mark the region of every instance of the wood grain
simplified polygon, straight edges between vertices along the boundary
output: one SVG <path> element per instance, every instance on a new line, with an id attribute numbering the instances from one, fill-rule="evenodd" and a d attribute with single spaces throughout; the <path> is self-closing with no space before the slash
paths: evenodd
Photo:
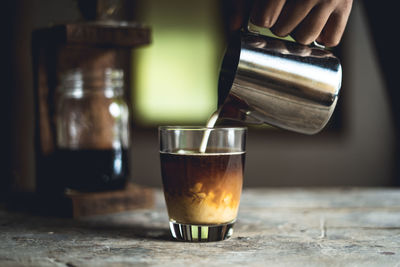
<path id="1" fill-rule="evenodd" d="M 157 190 L 156 204 L 153 208 L 115 214 L 91 217 L 77 220 L 31 216 L 25 214 L 0 211 L 0 266 L 23 266 L 193 266 L 399 266 L 400 260 L 400 189 L 246 189 L 243 194 L 239 215 L 234 234 L 229 240 L 209 243 L 184 243 L 171 240 L 168 227 L 168 220 L 162 192 Z"/>

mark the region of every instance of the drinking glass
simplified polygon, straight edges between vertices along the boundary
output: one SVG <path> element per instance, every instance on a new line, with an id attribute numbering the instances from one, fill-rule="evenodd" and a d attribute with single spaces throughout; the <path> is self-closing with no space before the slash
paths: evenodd
<path id="1" fill-rule="evenodd" d="M 237 217 L 243 181 L 243 176 L 245 161 L 245 147 L 247 128 L 243 127 L 217 127 L 213 128 L 201 127 L 161 126 L 159 132 L 161 172 L 165 199 L 169 217 L 169 223 L 172 236 L 177 240 L 192 241 L 214 241 L 223 240 L 230 237 L 233 232 L 233 227 Z"/>

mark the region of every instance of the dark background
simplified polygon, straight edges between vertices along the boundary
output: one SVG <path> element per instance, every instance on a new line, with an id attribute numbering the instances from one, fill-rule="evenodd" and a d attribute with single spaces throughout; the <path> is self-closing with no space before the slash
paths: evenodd
<path id="1" fill-rule="evenodd" d="M 398 146 L 399 112 L 397 81 L 395 77 L 397 58 L 395 35 L 397 31 L 395 8 L 381 5 L 375 1 L 355 1 L 346 31 L 340 46 L 335 49 L 343 64 L 343 84 L 339 107 L 335 114 L 334 125 L 315 136 L 306 136 L 280 131 L 249 129 L 245 186 L 398 186 Z M 35 187 L 34 172 L 35 168 L 33 144 L 34 112 L 30 41 L 32 29 L 44 27 L 52 23 L 80 19 L 81 15 L 78 10 L 76 1 L 24 0 L 6 1 L 2 12 L 3 54 L 3 77 L 1 122 L 3 133 L 1 140 L 3 172 L 0 178 L 0 191 L 5 192 L 10 190 L 33 191 Z M 136 124 L 134 130 L 132 166 L 133 166 L 133 181 L 152 186 L 161 186 L 159 170 L 157 136 L 156 128 L 143 128 Z M 184 12 L 188 5 L 178 12 Z M 151 26 L 152 21 L 144 21 Z"/>

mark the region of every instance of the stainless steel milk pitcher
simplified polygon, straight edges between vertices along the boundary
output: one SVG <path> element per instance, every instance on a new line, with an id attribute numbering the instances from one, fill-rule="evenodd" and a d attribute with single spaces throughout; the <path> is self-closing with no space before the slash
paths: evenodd
<path id="1" fill-rule="evenodd" d="M 221 66 L 218 89 L 219 90 L 220 118 L 239 120 L 245 123 L 264 123 L 292 131 L 307 134 L 314 134 L 320 131 L 326 125 L 334 110 L 341 85 L 342 71 L 339 60 L 331 52 L 319 47 L 307 46 L 292 42 L 243 31 L 232 38 L 227 49 Z"/>

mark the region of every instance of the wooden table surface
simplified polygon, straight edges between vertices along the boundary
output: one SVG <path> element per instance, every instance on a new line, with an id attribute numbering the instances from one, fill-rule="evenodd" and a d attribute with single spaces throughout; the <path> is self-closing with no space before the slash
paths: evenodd
<path id="1" fill-rule="evenodd" d="M 172 241 L 169 233 L 167 213 L 161 191 L 156 191 L 156 205 L 153 209 L 135 211 L 76 220 L 44 217 L 0 211 L 0 266 L 177 266 L 346 266 L 400 266 L 400 189 L 359 189 L 346 188 L 342 189 L 244 189 L 238 220 L 232 237 L 226 241 L 207 243 L 189 243 Z"/>

